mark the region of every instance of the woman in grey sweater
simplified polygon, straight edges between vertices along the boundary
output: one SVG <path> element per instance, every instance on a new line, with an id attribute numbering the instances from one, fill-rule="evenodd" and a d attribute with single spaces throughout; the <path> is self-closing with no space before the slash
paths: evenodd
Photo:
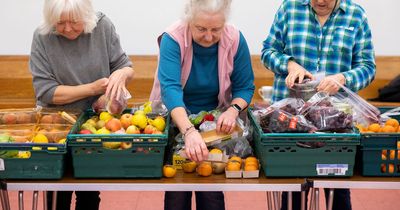
<path id="1" fill-rule="evenodd" d="M 33 83 L 37 104 L 44 107 L 73 108 L 83 110 L 88 109 L 100 95 L 106 94 L 110 99 L 125 93 L 127 83 L 133 79 L 134 73 L 131 62 L 121 47 L 119 37 L 112 22 L 102 13 L 96 13 L 92 6 L 91 0 L 46 0 L 44 6 L 44 22 L 34 33 L 29 64 L 33 79 Z M 76 192 L 76 210 L 97 210 L 100 203 L 99 192 Z M 56 210 L 70 209 L 71 198 L 72 192 L 58 192 Z"/>

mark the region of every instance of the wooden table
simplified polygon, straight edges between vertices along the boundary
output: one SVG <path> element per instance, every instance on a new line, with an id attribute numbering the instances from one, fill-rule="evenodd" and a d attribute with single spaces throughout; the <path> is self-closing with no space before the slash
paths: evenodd
<path id="1" fill-rule="evenodd" d="M 280 202 L 276 192 L 285 191 L 289 192 L 288 204 L 292 202 L 291 196 L 291 192 L 302 192 L 306 186 L 306 179 L 302 178 L 267 178 L 261 174 L 261 178 L 251 179 L 227 179 L 224 174 L 220 175 L 213 175 L 209 177 L 201 177 L 194 173 L 185 173 L 178 171 L 177 175 L 173 178 L 149 179 L 76 179 L 72 177 L 71 173 L 67 173 L 63 179 L 59 180 L 3 180 L 4 187 L 1 194 L 3 209 L 9 209 L 8 190 L 12 190 L 19 191 L 19 199 L 23 198 L 23 191 L 34 191 L 34 206 L 37 205 L 37 191 L 266 191 L 269 209 L 273 209 L 271 203 L 274 202 L 274 207 L 279 208 Z M 46 202 L 46 196 L 44 196 L 44 202 Z M 20 205 L 24 202 L 19 201 Z"/>

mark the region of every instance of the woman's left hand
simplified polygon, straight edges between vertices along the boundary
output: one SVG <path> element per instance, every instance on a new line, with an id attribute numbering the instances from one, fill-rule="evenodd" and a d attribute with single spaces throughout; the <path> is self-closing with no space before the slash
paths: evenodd
<path id="1" fill-rule="evenodd" d="M 217 133 L 229 133 L 229 134 L 233 132 L 235 127 L 236 127 L 236 118 L 238 117 L 239 113 L 234 109 L 230 107 L 224 112 L 220 115 L 217 121 Z"/>
<path id="2" fill-rule="evenodd" d="M 339 84 L 344 85 L 345 83 L 345 78 L 343 74 L 340 73 L 338 74 L 328 76 L 321 80 L 321 81 L 317 87 L 317 91 L 319 92 L 321 91 L 326 92 L 331 95 L 333 95 L 337 93 L 340 89 L 340 88 Z"/>
<path id="3" fill-rule="evenodd" d="M 121 95 L 124 96 L 127 91 L 126 87 L 126 83 L 133 77 L 133 72 L 132 68 L 128 67 L 126 67 L 115 71 L 110 75 L 109 80 L 109 81 L 106 92 L 106 96 L 111 99 L 120 99 Z"/>

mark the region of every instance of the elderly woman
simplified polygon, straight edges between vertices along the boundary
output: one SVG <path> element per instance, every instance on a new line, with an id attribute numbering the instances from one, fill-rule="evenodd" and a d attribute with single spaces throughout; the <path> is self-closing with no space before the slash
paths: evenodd
<path id="1" fill-rule="evenodd" d="M 251 102 L 254 90 L 254 79 L 249 51 L 245 39 L 238 29 L 226 23 L 230 10 L 231 0 L 189 0 L 186 5 L 185 18 L 169 27 L 161 37 L 159 61 L 158 69 L 150 100 L 161 99 L 170 111 L 171 116 L 184 138 L 186 155 L 194 161 L 201 161 L 206 159 L 208 155 L 208 150 L 200 134 L 189 120 L 188 113 L 197 113 L 203 110 L 207 111 L 219 108 L 224 110 L 217 122 L 217 132 L 228 133 L 232 132 L 235 127 L 236 119 L 241 111 Z M 224 197 L 222 192 L 196 192 L 197 209 L 224 209 Z M 165 209 L 191 209 L 191 192 L 165 192 Z"/>
<path id="2" fill-rule="evenodd" d="M 133 78 L 134 72 L 131 66 L 132 64 L 120 45 L 119 37 L 112 22 L 103 14 L 94 12 L 91 0 L 46 0 L 44 4 L 44 23 L 35 31 L 32 44 L 30 59 L 30 69 L 33 76 L 33 84 L 38 105 L 46 107 L 71 108 L 86 110 L 100 95 L 105 94 L 110 98 L 118 97 L 126 91 L 126 84 Z M 76 209 L 83 209 L 87 210 L 98 209 L 100 199 L 99 192 L 76 192 L 77 198 Z M 70 209 L 71 192 L 58 193 L 57 199 L 58 203 L 56 210 Z"/>
<path id="3" fill-rule="evenodd" d="M 375 76 L 375 69 L 374 52 L 370 30 L 365 12 L 362 8 L 351 0 L 284 0 L 276 14 L 268 36 L 264 43 L 262 53 L 262 61 L 267 68 L 274 72 L 275 76 L 272 100 L 278 101 L 288 96 L 288 88 L 292 87 L 296 81 L 301 83 L 305 77 L 321 80 L 316 89 L 334 95 L 340 90 L 340 84 L 357 91 L 369 85 Z M 333 201 L 333 209 L 351 210 L 350 190 L 346 189 L 336 189 Z M 300 193 L 293 193 L 294 209 L 300 209 Z M 282 210 L 287 209 L 287 195 L 285 192 L 282 197 Z M 329 195 L 327 189 L 325 195 Z M 319 79 L 317 75 L 322 75 Z"/>

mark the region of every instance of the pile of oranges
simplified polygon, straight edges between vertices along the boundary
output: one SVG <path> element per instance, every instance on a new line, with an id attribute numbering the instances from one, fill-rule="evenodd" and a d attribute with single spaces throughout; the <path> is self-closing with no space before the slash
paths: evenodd
<path id="1" fill-rule="evenodd" d="M 368 127 L 365 127 L 361 125 L 356 125 L 356 126 L 360 131 L 362 133 L 391 133 L 400 132 L 400 129 L 398 120 L 391 118 L 390 119 L 386 121 L 384 125 L 381 125 L 377 123 L 370 124 Z"/>
<path id="2" fill-rule="evenodd" d="M 242 160 L 240 157 L 236 156 L 232 156 L 229 160 L 227 164 L 226 169 L 228 171 L 240 171 L 242 168 L 242 164 L 244 164 L 243 169 L 245 171 L 252 171 L 259 170 L 259 163 L 257 158 L 252 156 L 245 158 L 247 159 Z"/>

